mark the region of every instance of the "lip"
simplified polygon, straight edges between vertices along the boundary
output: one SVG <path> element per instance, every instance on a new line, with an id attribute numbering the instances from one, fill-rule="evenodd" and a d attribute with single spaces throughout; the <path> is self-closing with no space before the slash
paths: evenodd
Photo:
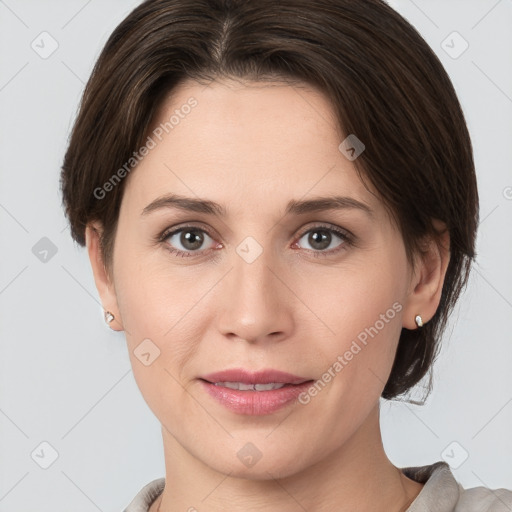
<path id="1" fill-rule="evenodd" d="M 202 376 L 202 379 L 211 383 L 220 382 L 238 382 L 248 384 L 258 384 L 281 383 L 297 385 L 312 380 L 304 377 L 299 376 L 273 369 L 266 369 L 254 372 L 241 368 L 234 368 L 217 372 Z"/>
<path id="2" fill-rule="evenodd" d="M 212 373 L 204 376 L 199 379 L 204 390 L 219 403 L 235 413 L 245 415 L 264 415 L 273 413 L 284 407 L 289 406 L 296 401 L 299 395 L 310 387 L 314 379 L 308 379 L 289 373 L 271 369 L 254 372 L 239 368 Z M 236 390 L 214 384 L 216 382 L 239 382 L 247 384 L 257 384 L 280 383 L 286 384 L 281 388 L 267 391 L 245 390 Z"/>

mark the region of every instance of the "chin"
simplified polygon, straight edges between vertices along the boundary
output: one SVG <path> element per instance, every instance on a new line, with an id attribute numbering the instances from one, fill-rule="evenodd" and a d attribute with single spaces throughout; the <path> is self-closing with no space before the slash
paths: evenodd
<path id="1" fill-rule="evenodd" d="M 216 457 L 215 456 L 210 460 L 203 460 L 203 462 L 214 470 L 231 477 L 249 480 L 269 480 L 275 478 L 286 478 L 302 470 L 302 466 L 298 466 L 297 462 L 301 460 L 302 453 L 296 453 L 293 451 L 298 449 L 297 445 L 290 446 L 290 451 L 286 453 L 277 453 L 274 448 L 269 447 L 258 450 L 254 444 L 247 442 L 242 445 L 242 448 L 236 448 L 233 452 L 233 457 L 225 457 L 232 450 L 225 450 Z"/>

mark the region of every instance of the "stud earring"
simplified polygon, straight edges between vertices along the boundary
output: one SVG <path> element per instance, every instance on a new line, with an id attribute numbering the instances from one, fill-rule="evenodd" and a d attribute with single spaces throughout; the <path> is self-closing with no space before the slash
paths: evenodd
<path id="1" fill-rule="evenodd" d="M 105 311 L 104 314 L 105 322 L 109 324 L 113 321 L 115 317 L 114 316 L 111 312 L 107 311 Z"/>
<path id="2" fill-rule="evenodd" d="M 423 323 L 421 315 L 416 315 L 415 320 L 416 323 L 419 329 L 420 328 L 423 326 Z"/>

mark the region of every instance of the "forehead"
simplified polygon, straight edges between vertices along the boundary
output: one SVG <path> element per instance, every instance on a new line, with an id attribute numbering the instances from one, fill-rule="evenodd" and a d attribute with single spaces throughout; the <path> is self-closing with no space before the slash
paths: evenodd
<path id="1" fill-rule="evenodd" d="M 358 177 L 353 164 L 338 148 L 343 139 L 333 108 L 328 99 L 319 90 L 304 84 L 298 85 L 270 82 L 238 82 L 230 80 L 213 81 L 207 85 L 187 80 L 171 91 L 160 107 L 148 134 L 155 145 L 130 174 L 125 194 L 140 204 L 170 191 L 185 195 L 206 198 L 225 204 L 227 200 L 255 208 L 260 204 L 280 206 L 292 198 L 297 199 L 308 195 L 344 194 L 375 205 L 376 197 L 367 190 Z"/>

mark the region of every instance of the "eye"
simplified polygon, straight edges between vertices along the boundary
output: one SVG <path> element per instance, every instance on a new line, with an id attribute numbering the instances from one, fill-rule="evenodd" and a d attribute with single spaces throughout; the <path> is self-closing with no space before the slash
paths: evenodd
<path id="1" fill-rule="evenodd" d="M 166 244 L 166 247 L 170 252 L 183 257 L 191 256 L 191 253 L 197 253 L 204 252 L 209 249 L 200 250 L 208 239 L 212 242 L 214 242 L 213 238 L 204 230 L 194 226 L 183 226 L 178 229 L 164 232 L 160 240 Z"/>
<path id="2" fill-rule="evenodd" d="M 316 256 L 328 256 L 346 248 L 346 244 L 350 245 L 351 241 L 349 234 L 338 228 L 322 226 L 317 226 L 305 232 L 294 245 L 297 245 L 303 238 L 312 247 L 313 255 Z M 339 241 L 336 246 L 336 237 Z"/>
<path id="3" fill-rule="evenodd" d="M 162 235 L 158 237 L 158 241 L 163 243 L 166 249 L 173 254 L 183 257 L 198 256 L 209 251 L 216 247 L 221 248 L 222 244 L 217 243 L 209 233 L 204 229 L 194 226 L 182 226 L 176 229 L 168 229 Z M 309 229 L 302 234 L 292 247 L 303 246 L 303 243 L 298 243 L 305 238 L 305 243 L 310 245 L 312 249 L 308 249 L 315 257 L 330 256 L 352 245 L 351 235 L 340 228 L 320 225 Z M 208 244 L 209 239 L 209 247 L 203 247 Z"/>

